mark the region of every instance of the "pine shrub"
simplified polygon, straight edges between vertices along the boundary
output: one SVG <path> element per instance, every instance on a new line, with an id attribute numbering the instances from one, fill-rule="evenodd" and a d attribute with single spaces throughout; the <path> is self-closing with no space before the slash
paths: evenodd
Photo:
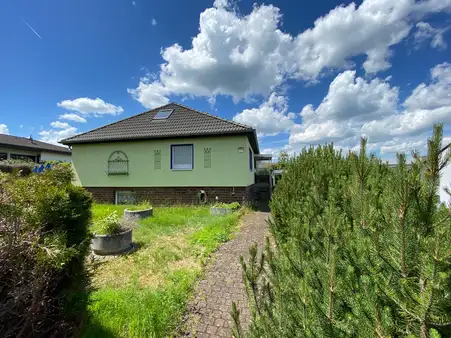
<path id="1" fill-rule="evenodd" d="M 0 174 L 0 331 L 2 337 L 61 337 L 74 335 L 86 299 L 79 299 L 73 304 L 68 303 L 69 296 L 74 290 L 81 291 L 86 287 L 86 274 L 84 268 L 84 258 L 89 246 L 89 225 L 91 218 L 91 196 L 81 188 L 71 185 L 72 173 L 69 167 L 64 166 L 42 174 L 23 177 L 12 174 Z"/>
<path id="2" fill-rule="evenodd" d="M 428 141 L 428 155 L 424 159 L 414 152 L 412 165 L 407 165 L 405 155 L 399 153 L 397 166 L 391 169 L 379 159 L 366 153 L 366 140 L 362 139 L 360 153 L 350 153 L 345 156 L 330 145 L 306 148 L 298 156 L 286 161 L 283 176 L 276 187 L 271 204 L 272 217 L 269 223 L 272 237 L 259 257 L 256 247 L 250 248 L 250 259 L 246 262 L 242 260 L 243 274 L 253 312 L 252 321 L 246 335 L 255 337 L 451 337 L 451 207 L 439 203 L 438 195 L 440 172 L 449 162 L 451 155 L 449 151 L 442 151 L 442 125 L 435 125 L 433 136 Z M 237 309 L 233 307 L 232 316 L 236 324 L 234 331 L 235 336 L 244 336 Z"/>

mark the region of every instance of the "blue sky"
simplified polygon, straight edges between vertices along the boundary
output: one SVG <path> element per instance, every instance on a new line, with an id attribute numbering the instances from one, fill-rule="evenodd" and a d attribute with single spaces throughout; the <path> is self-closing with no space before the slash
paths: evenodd
<path id="1" fill-rule="evenodd" d="M 355 149 L 361 135 L 368 136 L 371 150 L 389 158 L 397 151 L 423 150 L 433 122 L 444 121 L 446 137 L 451 136 L 451 57 L 451 1 L 375 0 L 354 3 L 335 1 L 266 1 L 193 1 L 171 0 L 162 1 L 128 0 L 29 1 L 5 0 L 0 3 L 0 41 L 2 48 L 0 92 L 0 132 L 33 137 L 54 143 L 61 139 L 141 112 L 170 101 L 177 102 L 255 127 L 259 133 L 260 149 L 276 154 L 282 149 L 295 153 L 305 145 L 332 142 L 344 149 Z"/>

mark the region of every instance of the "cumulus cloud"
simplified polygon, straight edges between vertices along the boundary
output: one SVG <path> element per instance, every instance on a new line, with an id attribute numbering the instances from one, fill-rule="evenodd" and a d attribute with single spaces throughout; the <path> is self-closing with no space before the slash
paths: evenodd
<path id="1" fill-rule="evenodd" d="M 59 119 L 64 120 L 66 120 L 81 123 L 86 123 L 87 121 L 86 119 L 76 114 L 72 113 L 66 113 L 59 116 Z"/>
<path id="2" fill-rule="evenodd" d="M 106 102 L 99 98 L 93 99 L 84 97 L 71 100 L 65 100 L 56 104 L 60 107 L 77 112 L 84 115 L 92 115 L 96 116 L 107 115 L 118 115 L 124 111 L 122 107 Z"/>
<path id="3" fill-rule="evenodd" d="M 362 126 L 362 132 L 371 136 L 381 138 L 379 137 L 410 135 L 423 132 L 430 128 L 434 123 L 440 121 L 446 123 L 451 123 L 451 64 L 447 63 L 442 63 L 431 69 L 431 83 L 427 84 L 423 83 L 417 86 L 403 104 L 405 109 L 392 115 L 382 119 L 369 122 Z"/>
<path id="4" fill-rule="evenodd" d="M 279 133 L 288 131 L 294 124 L 293 120 L 295 117 L 295 113 L 287 113 L 288 109 L 288 102 L 286 97 L 272 93 L 267 101 L 263 102 L 258 108 L 246 109 L 234 117 L 234 121 L 250 126 L 256 129 L 259 135 L 259 136 L 270 135 L 275 135 Z"/>
<path id="5" fill-rule="evenodd" d="M 434 48 L 442 49 L 446 49 L 447 45 L 445 41 L 443 36 L 451 27 L 440 28 L 442 29 L 434 28 L 428 23 L 424 22 L 419 22 L 416 26 L 417 29 L 414 35 L 415 40 L 417 44 L 417 48 L 423 43 L 430 40 L 430 46 Z"/>
<path id="6" fill-rule="evenodd" d="M 70 125 L 68 123 L 64 122 L 56 121 L 51 122 L 50 124 L 53 128 L 60 129 L 65 129 L 70 128 Z"/>
<path id="7" fill-rule="evenodd" d="M 144 107 L 149 108 L 153 108 L 164 105 L 169 103 L 168 94 L 169 96 L 169 92 L 159 81 L 153 82 L 151 81 L 151 77 L 149 75 L 141 79 L 138 87 L 134 89 L 128 89 L 128 93 L 130 93 L 134 99 L 141 103 Z"/>
<path id="8" fill-rule="evenodd" d="M 41 141 L 53 144 L 60 145 L 59 142 L 63 139 L 73 136 L 77 134 L 77 128 L 73 127 L 67 123 L 58 121 L 55 121 L 49 124 L 54 128 L 46 130 L 39 131 L 40 139 Z"/>
<path id="9" fill-rule="evenodd" d="M 408 36 L 413 26 L 422 20 L 425 16 L 451 7 L 451 0 L 434 0 L 417 2 L 409 0 L 392 1 L 388 0 L 366 0 L 359 6 L 353 3 L 339 6 L 315 21 L 312 27 L 294 36 L 281 30 L 281 13 L 278 7 L 270 5 L 255 5 L 249 15 L 242 15 L 226 0 L 215 0 L 213 8 L 208 8 L 200 14 L 199 33 L 192 40 L 191 46 L 186 50 L 177 43 L 162 50 L 163 61 L 157 79 L 142 78 L 136 88 L 129 90 L 133 97 L 147 107 L 153 107 L 156 103 L 167 102 L 169 95 L 187 95 L 211 97 L 217 95 L 231 95 L 235 101 L 255 95 L 268 96 L 288 79 L 314 81 L 325 71 L 332 69 L 345 69 L 352 66 L 351 57 L 358 55 L 365 55 L 363 67 L 367 73 L 373 73 L 390 68 L 391 47 L 399 43 Z"/>
<path id="10" fill-rule="evenodd" d="M 7 134 L 7 135 L 9 134 L 9 130 L 6 124 L 0 124 L 0 134 Z"/>
<path id="11" fill-rule="evenodd" d="M 423 83 L 414 88 L 409 96 L 399 105 L 398 87 L 393 87 L 385 81 L 377 78 L 370 80 L 357 77 L 353 71 L 346 71 L 340 74 L 332 81 L 327 94 L 320 104 L 316 108 L 312 105 L 305 105 L 300 114 L 303 123 L 296 123 L 290 128 L 289 147 L 293 151 L 306 145 L 333 142 L 339 147 L 346 150 L 357 149 L 360 136 L 367 136 L 369 140 L 369 148 L 386 154 L 414 149 L 425 150 L 426 145 L 425 140 L 435 122 L 451 123 L 451 63 L 442 63 L 431 69 L 431 79 L 429 83 Z"/>
<path id="12" fill-rule="evenodd" d="M 152 26 L 156 26 L 157 24 L 157 20 L 154 18 L 152 18 L 151 22 Z"/>

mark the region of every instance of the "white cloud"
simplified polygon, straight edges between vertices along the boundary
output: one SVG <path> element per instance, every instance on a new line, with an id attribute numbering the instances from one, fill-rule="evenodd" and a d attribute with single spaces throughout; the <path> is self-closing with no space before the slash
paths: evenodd
<path id="1" fill-rule="evenodd" d="M 157 24 L 157 20 L 154 18 L 152 18 L 151 24 L 153 25 L 151 26 L 156 26 Z"/>
<path id="2" fill-rule="evenodd" d="M 434 48 L 442 49 L 446 49 L 447 45 L 445 41 L 443 36 L 451 27 L 440 28 L 442 29 L 433 28 L 429 23 L 424 22 L 420 22 L 416 24 L 417 30 L 415 33 L 414 37 L 418 47 L 423 43 L 430 40 L 430 46 Z"/>
<path id="3" fill-rule="evenodd" d="M 281 132 L 288 131 L 294 124 L 293 120 L 296 114 L 290 113 L 287 114 L 288 108 L 288 103 L 286 97 L 272 93 L 267 101 L 263 102 L 258 108 L 246 109 L 234 117 L 234 121 L 250 126 L 256 129 L 259 135 L 259 136 L 270 135 L 275 135 Z"/>
<path id="4" fill-rule="evenodd" d="M 355 76 L 355 71 L 346 71 L 338 75 L 332 82 L 326 96 L 316 109 L 311 105 L 306 105 L 301 112 L 302 123 L 296 123 L 291 129 L 289 140 L 289 146 L 292 151 L 298 150 L 306 145 L 334 142 L 336 146 L 345 150 L 357 150 L 360 136 L 366 135 L 369 139 L 369 149 L 378 150 L 383 154 L 389 154 L 398 151 L 407 151 L 416 148 L 424 151 L 426 146 L 425 142 L 427 135 L 431 132 L 433 124 L 438 122 L 451 123 L 451 63 L 442 63 L 431 69 L 431 80 L 429 84 L 423 83 L 417 86 L 402 104 L 398 106 L 398 88 L 390 86 L 387 82 L 379 79 L 366 80 Z"/>
<path id="5" fill-rule="evenodd" d="M 167 95 L 169 95 L 169 91 L 160 83 L 156 81 L 151 83 L 150 76 L 145 77 L 141 78 L 139 85 L 136 89 L 128 89 L 128 93 L 130 93 L 134 99 L 141 103 L 144 107 L 149 108 L 153 108 L 167 104 L 169 101 Z"/>
<path id="6" fill-rule="evenodd" d="M 0 124 L 0 134 L 7 134 L 7 135 L 9 134 L 9 130 L 6 124 Z"/>
<path id="7" fill-rule="evenodd" d="M 297 35 L 285 34 L 281 29 L 281 14 L 279 8 L 271 5 L 254 5 L 253 10 L 247 15 L 241 15 L 228 0 L 215 0 L 213 8 L 208 8 L 200 14 L 199 33 L 192 40 L 191 46 L 186 50 L 177 43 L 162 50 L 163 63 L 157 79 L 151 80 L 147 77 L 143 78 L 135 89 L 128 89 L 132 96 L 146 107 L 152 107 L 157 102 L 167 102 L 169 95 L 187 95 L 211 97 L 217 95 L 228 95 L 233 97 L 235 101 L 255 95 L 267 96 L 290 78 L 312 81 L 316 80 L 322 73 L 331 69 L 343 69 L 352 66 L 350 58 L 357 55 L 363 55 L 367 58 L 362 65 L 368 74 L 390 68 L 391 47 L 399 43 L 408 36 L 413 26 L 428 14 L 451 8 L 451 0 L 435 0 L 416 2 L 409 0 L 366 0 L 359 6 L 352 3 L 347 6 L 339 6 L 315 21 L 313 27 Z"/>
<path id="8" fill-rule="evenodd" d="M 107 114 L 114 115 L 118 115 L 124 111 L 122 107 L 111 104 L 106 102 L 99 98 L 93 99 L 85 97 L 72 100 L 65 100 L 57 103 L 58 106 L 66 109 L 78 112 L 85 115 L 90 115 L 99 116 Z"/>
<path id="9" fill-rule="evenodd" d="M 374 137 L 399 136 L 417 134 L 425 131 L 437 122 L 451 123 L 451 64 L 447 63 L 442 63 L 431 69 L 431 84 L 422 83 L 413 90 L 411 95 L 404 101 L 405 110 L 379 120 L 375 120 L 367 123 L 361 128 L 363 132 Z"/>
<path id="10" fill-rule="evenodd" d="M 337 76 L 330 85 L 328 93 L 316 110 L 315 117 L 320 120 L 334 119 L 339 120 L 367 120 L 373 117 L 382 117 L 391 114 L 396 107 L 398 98 L 398 88 L 389 86 L 390 84 L 377 78 L 369 81 L 359 77 L 356 78 L 356 71 L 345 71 Z"/>
<path id="11" fill-rule="evenodd" d="M 432 68 L 431 73 L 432 83 L 427 85 L 428 84 L 423 83 L 416 87 L 411 94 L 405 101 L 404 105 L 411 111 L 418 109 L 429 109 L 440 108 L 446 106 L 451 106 L 451 64 L 445 62 Z"/>
<path id="12" fill-rule="evenodd" d="M 58 121 L 55 121 L 50 124 L 55 129 L 43 130 L 39 132 L 40 137 L 41 136 L 40 140 L 44 142 L 60 145 L 58 142 L 63 139 L 73 136 L 77 134 L 77 128 L 73 127 L 66 123 Z"/>
<path id="13" fill-rule="evenodd" d="M 87 121 L 86 119 L 76 114 L 72 113 L 66 113 L 59 116 L 59 119 L 64 120 L 66 120 L 81 123 L 86 123 Z"/>
<path id="14" fill-rule="evenodd" d="M 326 142 L 335 141 L 345 139 L 356 135 L 359 127 L 366 121 L 391 115 L 395 111 L 398 99 L 398 88 L 391 87 L 389 83 L 377 78 L 370 80 L 366 80 L 356 76 L 356 71 L 346 71 L 337 75 L 330 85 L 328 93 L 316 109 L 311 105 L 306 105 L 301 112 L 302 124 L 298 124 L 292 128 L 290 139 L 290 143 L 303 143 Z"/>
<path id="15" fill-rule="evenodd" d="M 56 121 L 54 121 L 49 124 L 54 128 L 61 129 L 65 129 L 70 128 L 70 125 L 68 123 L 64 122 Z"/>
<path id="16" fill-rule="evenodd" d="M 134 1 L 132 1 L 132 4 L 135 8 L 136 6 L 136 2 Z"/>

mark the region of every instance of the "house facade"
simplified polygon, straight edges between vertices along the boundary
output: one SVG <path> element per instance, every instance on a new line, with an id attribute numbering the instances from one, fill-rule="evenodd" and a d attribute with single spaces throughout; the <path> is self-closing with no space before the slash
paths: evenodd
<path id="1" fill-rule="evenodd" d="M 64 161 L 68 162 L 71 161 L 71 151 L 67 147 L 63 147 L 35 140 L 32 138 L 19 137 L 10 135 L 0 134 L 0 161 L 5 160 L 27 160 L 35 162 L 33 163 L 38 163 L 50 161 Z"/>
<path id="2" fill-rule="evenodd" d="M 72 147 L 72 159 L 76 177 L 76 183 L 91 192 L 96 201 L 106 203 L 126 203 L 138 200 L 148 200 L 154 204 L 195 203 L 210 201 L 228 202 L 245 200 L 250 188 L 254 183 L 254 174 L 255 168 L 254 155 L 259 153 L 255 129 L 172 103 L 167 105 L 62 141 Z"/>

